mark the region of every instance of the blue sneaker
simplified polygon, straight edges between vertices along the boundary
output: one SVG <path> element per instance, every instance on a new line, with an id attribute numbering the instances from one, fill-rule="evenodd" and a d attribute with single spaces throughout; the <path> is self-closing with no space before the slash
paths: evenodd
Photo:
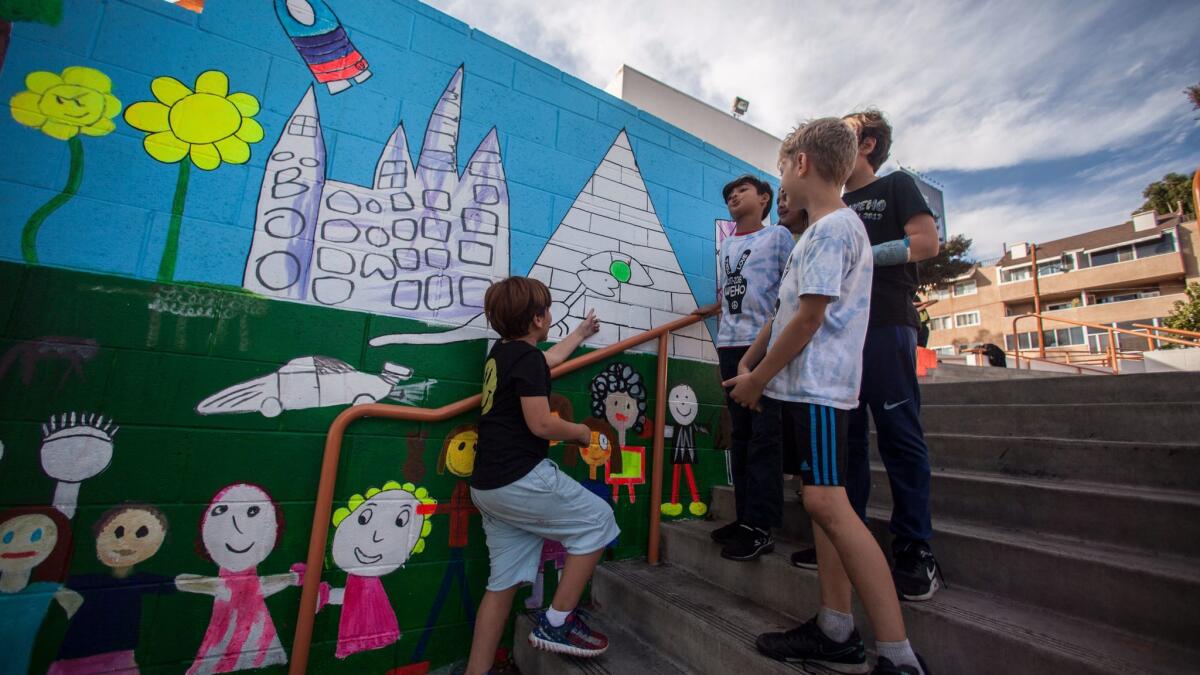
<path id="1" fill-rule="evenodd" d="M 561 627 L 551 627 L 544 610 L 538 610 L 534 616 L 537 623 L 529 635 L 529 641 L 532 646 L 541 650 L 580 657 L 594 657 L 602 654 L 608 649 L 608 637 L 589 627 L 579 615 L 579 612 L 572 612 Z"/>

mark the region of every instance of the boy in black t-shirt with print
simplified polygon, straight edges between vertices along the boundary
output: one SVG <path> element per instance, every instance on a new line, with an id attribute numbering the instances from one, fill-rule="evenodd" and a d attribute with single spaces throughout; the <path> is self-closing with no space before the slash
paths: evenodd
<path id="1" fill-rule="evenodd" d="M 930 501 L 930 465 L 920 420 L 920 392 L 916 376 L 916 347 L 920 321 L 912 300 L 918 284 L 916 262 L 935 256 L 940 248 L 934 216 L 911 176 L 899 170 L 879 178 L 875 174 L 889 156 L 892 129 L 880 111 L 867 109 L 842 118 L 858 133 L 859 149 L 856 165 L 847 183 L 843 201 L 860 215 L 871 243 L 875 266 L 868 329 L 863 352 L 863 373 L 859 407 L 849 415 L 847 493 L 856 511 L 865 521 L 870 485 L 868 408 L 876 428 L 878 449 L 887 471 L 894 502 L 891 522 L 894 582 L 901 597 L 907 600 L 927 600 L 937 591 L 940 571 L 929 544 L 932 533 Z M 815 568 L 815 552 L 810 548 L 793 554 L 794 565 Z"/>
<path id="2" fill-rule="evenodd" d="M 477 453 L 471 481 L 471 499 L 481 513 L 490 557 L 490 573 L 486 592 L 480 604 L 466 674 L 481 675 L 489 671 L 518 587 L 536 580 L 544 539 L 561 542 L 569 554 L 550 608 L 539 613 L 528 640 L 536 648 L 576 656 L 597 656 L 607 650 L 607 636 L 589 628 L 574 610 L 608 543 L 620 533 L 610 506 L 548 460 L 549 441 L 568 441 L 590 446 L 593 434 L 589 427 L 560 419 L 549 410 L 550 368 L 564 361 L 584 339 L 598 332 L 598 322 L 593 312 L 566 338 L 543 353 L 536 346 L 547 338 L 552 323 L 550 290 L 538 280 L 512 276 L 489 287 L 483 307 L 489 324 L 503 338 L 494 345 L 485 363 Z"/>

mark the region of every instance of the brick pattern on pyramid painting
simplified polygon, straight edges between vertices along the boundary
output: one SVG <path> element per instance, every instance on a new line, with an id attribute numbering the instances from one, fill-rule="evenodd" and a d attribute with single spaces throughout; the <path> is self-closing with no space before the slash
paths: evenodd
<path id="1" fill-rule="evenodd" d="M 549 339 L 565 337 L 593 308 L 601 321 L 601 331 L 585 343 L 591 346 L 605 346 L 681 317 L 697 308 L 697 303 L 652 204 L 625 131 L 621 131 L 534 263 L 528 275 L 543 281 L 550 289 L 554 301 L 553 316 L 557 320 Z M 715 362 L 716 352 L 704 324 L 695 324 L 670 335 L 670 354 L 674 357 Z M 648 343 L 637 350 L 655 351 L 655 343 Z"/>

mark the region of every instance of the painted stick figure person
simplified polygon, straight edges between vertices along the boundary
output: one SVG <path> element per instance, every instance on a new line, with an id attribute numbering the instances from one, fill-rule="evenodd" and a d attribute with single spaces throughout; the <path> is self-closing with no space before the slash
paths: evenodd
<path id="1" fill-rule="evenodd" d="M 388 481 L 380 488 L 370 488 L 363 494 L 353 494 L 346 506 L 335 510 L 332 521 L 336 529 L 332 544 L 333 563 L 348 573 L 345 588 L 332 588 L 326 583 L 321 584 L 318 611 L 326 604 L 342 605 L 335 656 L 342 660 L 357 652 L 383 648 L 398 641 L 401 634 L 397 620 L 380 578 L 404 566 L 411 556 L 424 551 L 426 537 L 433 528 L 428 518 L 437 506 L 425 488 L 417 488 L 413 484 Z"/>
<path id="2" fill-rule="evenodd" d="M 613 502 L 618 502 L 620 485 L 626 485 L 630 503 L 635 503 L 634 485 L 645 484 L 645 448 L 626 446 L 626 432 L 632 430 L 636 433 L 641 430 L 645 420 L 646 392 L 641 376 L 628 364 L 612 363 L 593 379 L 591 386 L 592 412 L 594 416 L 606 419 L 617 432 L 621 457 L 619 470 L 610 462 L 606 479 L 613 488 Z"/>
<path id="3" fill-rule="evenodd" d="M 61 604 L 69 619 L 79 608 L 83 597 L 63 586 L 73 545 L 70 520 L 74 513 L 81 482 L 104 471 L 113 455 L 113 438 L 118 429 L 111 421 L 99 416 L 79 413 L 67 413 L 51 417 L 42 427 L 43 439 L 39 453 L 43 472 L 57 480 L 52 506 L 19 507 L 0 512 L 0 605 L 5 609 L 0 615 L 0 643 L 5 647 L 0 662 L 0 675 L 24 675 L 27 671 L 37 633 L 53 601 Z"/>
<path id="4" fill-rule="evenodd" d="M 208 577 L 192 574 L 179 574 L 174 582 L 179 591 L 210 595 L 215 599 L 209 624 L 188 675 L 231 672 L 287 663 L 287 658 L 264 599 L 300 582 L 300 574 L 296 571 L 259 577 L 257 568 L 277 546 L 283 531 L 283 516 L 276 503 L 264 488 L 248 483 L 235 483 L 222 488 L 213 497 L 200 520 L 197 551 L 220 567 L 217 577 Z"/>
<path id="5" fill-rule="evenodd" d="M 89 673 L 138 672 L 134 654 L 139 641 L 142 604 L 144 595 L 173 593 L 176 589 L 170 577 L 144 572 L 135 572 L 135 567 L 148 560 L 158 552 L 166 537 L 168 526 L 166 516 L 157 508 L 147 504 L 126 503 L 109 509 L 102 514 L 93 527 L 96 540 L 96 555 L 99 561 L 111 571 L 107 574 L 76 575 L 68 579 L 67 586 L 81 596 L 81 606 L 71 619 L 56 660 L 47 671 L 47 675 L 83 675 Z"/>
<path id="6" fill-rule="evenodd" d="M 693 471 L 693 465 L 698 464 L 699 459 L 696 448 L 695 435 L 697 430 L 706 434 L 708 429 L 695 423 L 699 409 L 697 398 L 691 387 L 685 384 L 679 384 L 672 388 L 668 396 L 668 409 L 675 423 L 666 429 L 666 435 L 674 440 L 672 459 L 673 466 L 672 481 L 672 489 L 670 502 L 661 505 L 661 511 L 664 515 L 675 516 L 682 514 L 682 505 L 679 501 L 679 486 L 681 469 L 685 472 L 692 500 L 688 510 L 693 516 L 702 517 L 707 511 L 707 505 L 700 500 Z"/>
<path id="7" fill-rule="evenodd" d="M 372 74 L 365 59 L 352 43 L 337 17 L 323 0 L 275 0 L 275 11 L 287 35 L 317 81 L 326 84 L 330 94 L 336 94 L 351 88 L 351 81 L 361 83 L 370 78 Z"/>
<path id="8" fill-rule="evenodd" d="M 439 475 L 448 472 L 457 478 L 449 503 L 438 504 L 435 513 L 449 516 L 449 559 L 436 595 L 430 609 L 424 630 L 412 657 L 411 662 L 421 662 L 439 616 L 452 587 L 457 583 L 461 605 L 470 624 L 474 625 L 475 609 L 468 583 L 464 551 L 468 543 L 470 517 L 480 514 L 470 498 L 469 478 L 473 472 L 479 433 L 474 424 L 465 424 L 452 429 L 445 439 L 440 452 L 437 469 Z"/>

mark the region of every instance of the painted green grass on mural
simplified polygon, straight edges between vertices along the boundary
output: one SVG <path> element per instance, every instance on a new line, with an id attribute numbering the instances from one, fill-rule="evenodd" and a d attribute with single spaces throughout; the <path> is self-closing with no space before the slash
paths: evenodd
<path id="1" fill-rule="evenodd" d="M 22 231 L 21 245 L 23 258 L 27 263 L 36 264 L 38 260 L 36 243 L 39 230 L 46 219 L 58 209 L 69 201 L 77 192 L 82 181 L 83 169 L 83 149 L 82 144 L 78 138 L 71 138 L 67 142 L 70 153 L 70 162 L 68 178 L 62 191 L 47 202 L 32 214 L 26 222 Z"/>
<path id="2" fill-rule="evenodd" d="M 158 282 L 169 282 L 173 280 L 176 266 L 179 244 L 179 239 L 189 180 L 191 163 L 187 161 L 180 162 L 166 244 L 160 264 L 157 278 Z"/>

